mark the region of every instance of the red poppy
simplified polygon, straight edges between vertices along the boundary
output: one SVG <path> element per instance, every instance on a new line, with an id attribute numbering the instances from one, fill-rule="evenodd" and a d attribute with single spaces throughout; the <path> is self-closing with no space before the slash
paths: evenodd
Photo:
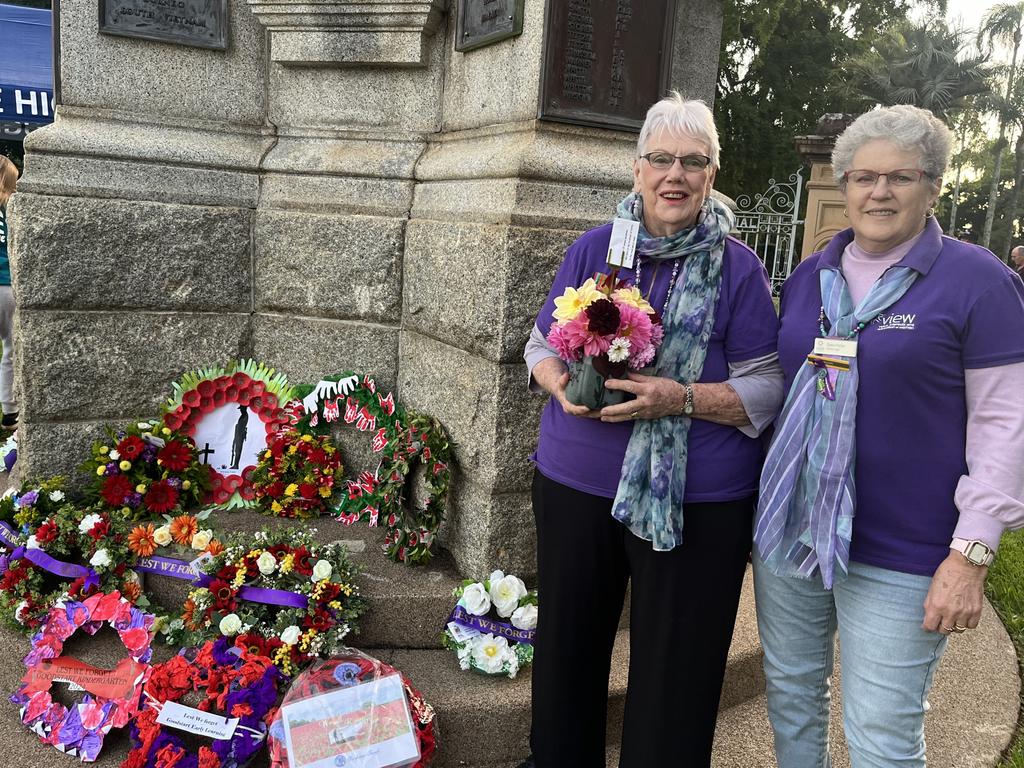
<path id="1" fill-rule="evenodd" d="M 176 440 L 169 440 L 159 451 L 157 455 L 157 460 L 166 469 L 173 472 L 180 472 L 185 470 L 192 461 L 192 453 L 187 445 L 180 441 Z"/>
<path id="2" fill-rule="evenodd" d="M 312 616 L 307 616 L 303 623 L 305 628 L 312 628 L 319 632 L 324 632 L 330 628 L 334 623 L 332 616 L 327 612 L 322 610 L 317 612 Z"/>
<path id="3" fill-rule="evenodd" d="M 337 583 L 327 581 L 320 589 L 320 602 L 326 604 L 336 599 L 341 592 L 341 587 Z"/>
<path id="4" fill-rule="evenodd" d="M 123 459 L 133 461 L 140 456 L 145 446 L 144 440 L 134 435 L 129 435 L 120 441 L 117 446 L 117 449 Z"/>
<path id="5" fill-rule="evenodd" d="M 40 525 L 35 533 L 36 539 L 39 544 L 47 544 L 55 539 L 58 531 L 56 523 L 48 519 Z"/>
<path id="6" fill-rule="evenodd" d="M 262 656 L 266 655 L 266 641 L 262 636 L 256 633 L 245 633 L 236 638 L 234 645 L 250 653 Z"/>
<path id="7" fill-rule="evenodd" d="M 268 547 L 267 550 L 279 560 L 283 557 L 282 556 L 291 552 L 291 547 L 283 543 L 279 543 Z"/>
<path id="8" fill-rule="evenodd" d="M 205 746 L 199 748 L 198 759 L 198 768 L 220 768 L 221 762 L 217 754 L 211 749 Z"/>
<path id="9" fill-rule="evenodd" d="M 113 506 L 121 506 L 130 492 L 134 490 L 131 482 L 125 475 L 112 475 L 105 478 L 101 490 L 101 494 L 108 505 Z"/>
<path id="10" fill-rule="evenodd" d="M 236 607 L 235 592 L 231 584 L 220 579 L 216 579 L 207 586 L 214 601 L 214 608 L 218 610 L 233 611 Z"/>
<path id="11" fill-rule="evenodd" d="M 308 576 L 312 574 L 313 568 L 311 561 L 311 554 L 304 545 L 294 550 L 294 568 L 297 573 L 304 576 Z"/>
<path id="12" fill-rule="evenodd" d="M 178 491 L 165 480 L 161 480 L 151 484 L 143 499 L 146 508 L 152 512 L 160 514 L 171 511 L 176 505 L 178 501 Z"/>

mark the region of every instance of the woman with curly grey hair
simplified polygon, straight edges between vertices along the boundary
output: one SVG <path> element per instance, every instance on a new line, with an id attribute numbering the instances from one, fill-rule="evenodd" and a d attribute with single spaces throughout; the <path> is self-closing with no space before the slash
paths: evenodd
<path id="1" fill-rule="evenodd" d="M 984 248 L 943 236 L 932 214 L 950 151 L 950 132 L 930 111 L 900 105 L 863 114 L 837 139 L 832 162 L 852 225 L 797 268 L 782 289 L 779 351 L 788 393 L 763 470 L 755 528 L 754 576 L 770 716 L 780 768 L 828 767 L 829 686 L 836 633 L 841 647 L 845 731 L 853 768 L 925 765 L 924 718 L 932 677 L 950 635 L 977 627 L 981 615 L 984 580 L 1004 529 L 1024 526 L 1024 287 L 1019 277 Z"/>

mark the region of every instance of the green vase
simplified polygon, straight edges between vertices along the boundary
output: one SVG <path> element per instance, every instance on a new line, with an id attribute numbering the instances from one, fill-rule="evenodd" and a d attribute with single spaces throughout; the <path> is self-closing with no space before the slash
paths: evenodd
<path id="1" fill-rule="evenodd" d="M 593 410 L 622 403 L 631 397 L 630 393 L 620 390 L 610 390 L 603 387 L 607 378 L 625 378 L 625 376 L 604 376 L 594 368 L 594 358 L 586 355 L 583 360 L 575 362 L 569 364 L 570 380 L 566 390 L 567 399 L 572 403 L 578 405 L 584 405 Z"/>

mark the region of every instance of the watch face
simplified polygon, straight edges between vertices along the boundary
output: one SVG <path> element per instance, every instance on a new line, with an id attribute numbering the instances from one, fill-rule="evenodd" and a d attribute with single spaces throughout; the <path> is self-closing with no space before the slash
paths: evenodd
<path id="1" fill-rule="evenodd" d="M 981 542 L 971 542 L 964 553 L 965 557 L 972 562 L 981 565 L 986 564 L 991 551 L 986 545 Z"/>

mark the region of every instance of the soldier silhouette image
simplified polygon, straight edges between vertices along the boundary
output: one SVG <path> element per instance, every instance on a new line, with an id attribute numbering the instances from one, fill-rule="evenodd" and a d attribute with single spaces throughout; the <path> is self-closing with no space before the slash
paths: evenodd
<path id="1" fill-rule="evenodd" d="M 242 451 L 247 435 L 248 409 L 246 405 L 239 405 L 240 415 L 234 430 L 234 438 L 232 446 L 232 454 L 231 469 L 238 469 L 240 464 Z"/>

